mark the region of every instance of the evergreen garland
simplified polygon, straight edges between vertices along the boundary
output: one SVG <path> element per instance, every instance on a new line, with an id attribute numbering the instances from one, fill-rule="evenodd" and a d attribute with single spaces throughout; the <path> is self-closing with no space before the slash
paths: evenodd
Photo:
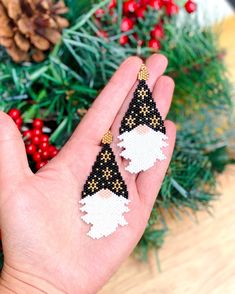
<path id="1" fill-rule="evenodd" d="M 167 230 L 166 211 L 174 217 L 180 217 L 180 213 L 189 213 L 188 208 L 194 213 L 199 210 L 209 210 L 212 202 L 218 195 L 216 188 L 216 178 L 217 172 L 222 172 L 227 164 L 234 161 L 229 155 L 230 141 L 231 135 L 229 129 L 232 105 L 231 98 L 231 88 L 228 81 L 223 61 L 223 53 L 218 48 L 217 35 L 209 28 L 201 29 L 195 18 L 188 17 L 179 24 L 175 17 L 164 19 L 165 36 L 160 52 L 167 56 L 169 63 L 166 74 L 174 78 L 176 86 L 172 107 L 168 118 L 176 122 L 178 129 L 176 146 L 172 161 L 155 204 L 147 227 L 143 236 L 136 249 L 137 254 L 143 258 L 150 248 L 160 248 Z M 77 1 L 68 0 L 67 4 L 70 9 L 69 15 L 71 27 L 65 30 L 61 42 L 57 44 L 46 60 L 40 64 L 26 63 L 19 65 L 12 62 L 3 49 L 0 49 L 0 108 L 7 112 L 10 108 L 15 107 L 21 109 L 24 119 L 29 120 L 38 116 L 56 125 L 50 141 L 58 146 L 63 145 L 81 119 L 81 113 L 88 109 L 90 105 L 99 92 L 105 85 L 123 60 L 131 55 L 137 55 L 144 59 L 148 57 L 152 52 L 151 48 L 138 46 L 137 42 L 132 36 L 135 31 L 143 39 L 148 42 L 148 32 L 152 25 L 156 23 L 156 12 L 150 9 L 145 19 L 140 19 L 138 26 L 125 33 L 120 32 L 120 23 L 122 16 L 122 1 L 118 1 L 117 16 L 117 23 L 112 23 L 108 14 L 104 30 L 108 33 L 108 38 L 100 37 L 100 30 L 93 13 L 100 7 L 106 9 L 108 1 L 103 1 L 84 12 L 89 1 L 79 1 L 79 10 Z M 130 43 L 125 46 L 121 46 L 118 41 L 121 35 L 130 35 Z"/>

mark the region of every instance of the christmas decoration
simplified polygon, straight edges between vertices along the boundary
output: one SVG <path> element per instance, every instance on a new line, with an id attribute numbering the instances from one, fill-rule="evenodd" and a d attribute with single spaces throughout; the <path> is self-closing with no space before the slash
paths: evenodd
<path id="1" fill-rule="evenodd" d="M 23 119 L 22 119 L 20 111 L 17 109 L 11 109 L 8 113 L 8 114 L 14 121 L 18 128 L 19 129 L 21 129 L 23 121 Z"/>
<path id="2" fill-rule="evenodd" d="M 127 187 L 119 171 L 118 165 L 117 165 L 114 154 L 110 146 L 112 139 L 112 134 L 109 132 L 103 136 L 102 142 L 103 146 L 98 156 L 95 163 L 92 168 L 92 171 L 85 184 L 82 194 L 82 200 L 79 201 L 83 205 L 80 210 L 87 213 L 82 218 L 86 223 L 92 225 L 87 235 L 94 239 L 99 239 L 102 237 L 106 237 L 116 231 L 118 225 L 123 226 L 128 224 L 123 215 L 123 213 L 129 211 L 128 202 L 129 204 Z"/>
<path id="3" fill-rule="evenodd" d="M 120 36 L 119 43 L 124 46 L 132 39 L 135 39 L 138 46 L 146 45 L 154 51 L 159 51 L 161 48 L 161 41 L 164 37 L 164 29 L 163 24 L 165 20 L 166 22 L 165 15 L 169 18 L 173 17 L 179 13 L 180 7 L 173 0 L 169 1 L 157 0 L 149 0 L 143 1 L 130 0 L 126 1 L 123 1 L 122 9 L 123 17 L 120 23 L 120 28 L 122 32 L 131 32 L 135 28 L 143 33 L 144 31 L 144 38 L 141 40 L 136 32 L 132 32 L 132 38 L 129 37 L 129 34 Z M 110 20 L 108 17 L 108 13 L 111 17 L 111 23 L 115 23 L 119 17 L 115 16 L 114 8 L 118 6 L 116 2 L 113 2 L 110 4 L 112 8 L 107 11 L 104 9 L 99 9 L 94 13 L 99 20 L 99 26 L 105 27 Z M 185 2 L 184 9 L 189 13 L 195 12 L 197 7 L 194 1 L 189 0 Z M 99 30 L 99 35 L 102 35 L 108 38 L 108 31 Z M 145 20 L 148 25 L 148 29 L 143 30 L 143 21 L 141 20 Z M 153 30 L 149 30 L 149 26 L 154 26 Z M 158 17 L 155 17 L 156 11 L 159 13 Z"/>
<path id="4" fill-rule="evenodd" d="M 0 31 L 0 45 L 4 46 L 9 54 L 15 62 L 20 62 L 30 60 L 31 58 L 35 61 L 40 62 L 45 58 L 44 52 L 50 49 L 52 45 L 55 45 L 61 38 L 61 33 L 62 29 L 68 26 L 68 21 L 59 15 L 64 14 L 68 11 L 63 1 L 60 1 L 55 3 L 50 0 L 44 0 L 40 1 L 36 0 L 23 0 L 19 1 L 11 0 L 0 0 L 0 20 L 1 24 Z"/>
<path id="5" fill-rule="evenodd" d="M 112 0 L 110 1 L 108 6 L 109 10 L 111 10 L 116 7 L 116 0 Z"/>
<path id="6" fill-rule="evenodd" d="M 188 13 L 192 13 L 195 12 L 195 11 L 197 7 L 196 3 L 194 1 L 188 0 L 185 4 L 185 9 Z"/>
<path id="7" fill-rule="evenodd" d="M 129 1 L 125 1 L 123 4 L 123 10 L 125 14 L 136 12 L 136 11 L 138 8 L 138 6 L 137 1 L 133 0 L 128 0 Z"/>
<path id="8" fill-rule="evenodd" d="M 120 37 L 119 41 L 120 45 L 124 45 L 127 44 L 129 40 L 128 36 L 124 35 Z"/>
<path id="9" fill-rule="evenodd" d="M 133 28 L 134 24 L 132 20 L 128 18 L 123 18 L 121 24 L 121 30 L 124 32 L 131 30 Z"/>
<path id="10" fill-rule="evenodd" d="M 8 114 L 12 119 L 16 121 L 17 119 L 21 117 L 20 111 L 17 109 L 11 109 L 8 113 Z"/>
<path id="11" fill-rule="evenodd" d="M 32 129 L 22 130 L 23 120 L 20 110 L 15 108 L 8 111 L 8 115 L 12 118 L 22 133 L 22 136 L 25 143 L 26 152 L 28 156 L 29 161 L 33 170 L 38 170 L 45 165 L 48 161 L 57 155 L 58 151 L 56 147 L 49 143 L 49 136 L 43 133 L 43 128 L 44 124 L 43 120 L 39 119 L 40 118 L 35 118 L 32 123 Z M 24 128 L 29 128 L 25 126 Z"/>
<path id="12" fill-rule="evenodd" d="M 179 11 L 179 7 L 174 3 L 170 1 L 166 4 L 166 13 L 169 17 L 170 16 L 177 14 Z"/>
<path id="13" fill-rule="evenodd" d="M 129 165 L 127 165 L 125 169 L 131 173 L 138 173 L 146 170 L 153 166 L 156 160 L 163 160 L 166 158 L 161 149 L 169 145 L 164 141 L 167 140 L 166 131 L 162 118 L 156 107 L 156 104 L 146 82 L 148 75 L 147 67 L 143 64 L 138 75 L 139 83 L 135 91 L 134 96 L 124 117 L 121 123 L 119 138 L 121 142 L 117 146 L 124 148 L 120 155 L 129 161 Z"/>
<path id="14" fill-rule="evenodd" d="M 154 28 L 150 33 L 152 37 L 152 38 L 156 39 L 160 39 L 164 38 L 164 30 L 162 25 L 161 24 L 157 24 Z M 160 46 L 159 47 L 160 49 Z"/>
<path id="15" fill-rule="evenodd" d="M 161 47 L 161 44 L 159 40 L 151 39 L 150 39 L 148 44 L 149 48 L 150 48 L 154 51 L 158 51 Z"/>
<path id="16" fill-rule="evenodd" d="M 173 78 L 176 86 L 172 106 L 168 118 L 175 122 L 178 128 L 176 145 L 173 157 L 155 204 L 145 232 L 136 249 L 136 253 L 140 258 L 145 258 L 149 249 L 161 247 L 168 229 L 166 216 L 169 212 L 173 218 L 180 218 L 185 211 L 190 217 L 200 210 L 210 210 L 213 201 L 217 198 L 216 179 L 218 172 L 222 172 L 229 163 L 234 162 L 233 127 L 231 116 L 233 109 L 231 98 L 231 86 L 227 78 L 227 73 L 223 60 L 224 53 L 219 49 L 216 32 L 209 27 L 203 28 L 198 24 L 197 10 L 178 22 L 178 14 L 170 16 L 166 15 L 166 1 L 141 0 L 136 2 L 145 9 L 144 18 L 137 18 L 135 12 L 123 13 L 123 1 L 97 1 L 93 7 L 90 0 L 69 0 L 65 2 L 69 9 L 68 17 L 71 26 L 63 32 L 62 40 L 54 48 L 43 62 L 37 64 L 28 62 L 20 65 L 14 63 L 9 57 L 4 47 L 0 48 L 0 108 L 7 112 L 11 109 L 20 109 L 24 122 L 20 128 L 22 133 L 29 131 L 31 136 L 49 135 L 49 144 L 61 148 L 85 114 L 94 99 L 109 80 L 122 61 L 131 55 L 137 55 L 144 60 L 156 50 L 149 46 L 150 39 L 158 40 L 162 46 L 157 50 L 168 58 L 168 67 L 165 74 Z M 133 21 L 133 27 L 124 33 L 121 29 L 122 20 L 127 17 Z M 32 120 L 38 117 L 44 121 L 43 130 L 32 128 Z M 36 171 L 35 159 L 40 158 L 37 154 L 28 156 L 31 168 Z M 151 33 L 157 25 L 161 25 L 164 33 L 163 37 Z M 177 4 L 181 12 L 186 14 L 184 5 L 187 1 L 171 1 Z M 105 13 L 99 20 L 95 14 L 98 9 L 103 9 Z M 106 32 L 106 39 L 96 33 L 100 30 Z M 120 39 L 125 35 L 129 40 L 120 45 Z M 53 155 L 52 148 L 48 146 L 48 152 Z M 26 143 L 26 136 L 22 135 Z M 36 145 L 37 151 L 40 145 Z M 44 160 L 40 164 L 46 164 Z"/>
<path id="17" fill-rule="evenodd" d="M 148 0 L 150 1 L 145 1 L 147 2 L 142 4 L 147 4 L 151 7 L 157 10 L 161 9 L 164 4 L 164 1 L 160 0 Z"/>

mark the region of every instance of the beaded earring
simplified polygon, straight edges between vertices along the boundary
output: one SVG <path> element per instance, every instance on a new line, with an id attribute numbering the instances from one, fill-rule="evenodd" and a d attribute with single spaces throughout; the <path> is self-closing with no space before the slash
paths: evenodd
<path id="1" fill-rule="evenodd" d="M 169 146 L 165 140 L 167 140 L 166 131 L 163 120 L 156 106 L 156 104 L 152 97 L 152 94 L 146 82 L 149 76 L 147 68 L 143 63 L 138 75 L 138 76 L 139 83 L 134 93 L 134 96 L 130 103 L 129 107 L 121 123 L 119 131 L 120 135 L 118 137 L 120 140 L 119 146 L 123 148 L 123 149 L 120 155 L 129 161 L 126 170 L 132 173 L 138 173 L 142 171 L 145 171 L 152 167 L 157 160 L 163 160 L 166 158 L 162 151 L 162 147 Z"/>
<path id="2" fill-rule="evenodd" d="M 81 217 L 84 222 L 92 225 L 87 235 L 94 239 L 100 239 L 101 237 L 105 237 L 115 232 L 119 225 L 122 226 L 127 225 L 127 222 L 122 214 L 129 211 L 128 204 L 129 204 L 127 187 L 120 173 L 114 154 L 110 145 L 112 141 L 112 135 L 110 131 L 103 136 L 102 143 L 102 148 L 98 155 L 94 164 L 90 175 L 89 175 L 82 192 L 82 198 L 79 202 L 83 205 L 80 210 L 87 213 Z"/>

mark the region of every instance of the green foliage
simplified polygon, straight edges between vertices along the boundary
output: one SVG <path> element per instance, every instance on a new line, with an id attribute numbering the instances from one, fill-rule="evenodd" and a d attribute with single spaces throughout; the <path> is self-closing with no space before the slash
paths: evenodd
<path id="1" fill-rule="evenodd" d="M 69 7 L 69 17 L 72 23 L 74 23 L 75 22 L 77 17 L 83 13 L 89 10 L 91 6 L 94 1 L 90 0 L 65 0 L 66 6 Z"/>
<path id="2" fill-rule="evenodd" d="M 229 125 L 232 106 L 231 99 L 231 88 L 227 79 L 221 52 L 218 48 L 216 35 L 208 28 L 202 30 L 194 20 L 188 18 L 179 25 L 172 19 L 165 19 L 165 37 L 162 43 L 162 53 L 168 57 L 169 63 L 167 74 L 173 77 L 176 85 L 173 104 L 168 117 L 177 123 L 178 131 L 176 146 L 171 164 L 154 207 L 148 226 L 137 248 L 138 255 L 144 257 L 150 248 L 158 248 L 162 245 L 167 229 L 165 218 L 165 211 L 169 211 L 173 217 L 180 217 L 181 213 L 188 212 L 188 207 L 194 212 L 203 209 L 209 210 L 211 201 L 217 196 L 216 185 L 216 173 L 224 170 L 225 166 L 234 160 L 229 157 L 230 140 Z M 120 15 L 116 24 L 108 20 L 105 29 L 109 35 L 108 39 L 97 36 L 99 29 L 92 15 L 96 8 L 106 5 L 108 1 L 98 3 L 96 7 L 77 18 L 78 12 L 70 15 L 73 26 L 64 31 L 62 42 L 56 46 L 46 61 L 40 64 L 25 63 L 24 65 L 17 65 L 11 62 L 4 52 L 0 51 L 0 79 L 1 83 L 0 92 L 0 107 L 6 111 L 14 105 L 23 111 L 26 120 L 39 115 L 46 119 L 56 121 L 57 127 L 52 135 L 52 141 L 58 145 L 62 145 L 69 136 L 80 119 L 76 109 L 88 108 L 101 89 L 102 89 L 123 60 L 130 55 L 137 55 L 144 59 L 152 53 L 148 47 L 139 47 L 136 40 L 132 37 L 130 45 L 123 47 L 119 45 L 118 40 L 121 35 L 119 27 Z M 152 21 L 141 21 L 135 29 L 147 42 L 149 36 L 145 33 L 151 29 Z M 77 5 L 76 1 L 68 0 L 67 4 Z M 153 11 L 149 10 L 149 19 L 153 19 Z M 133 34 L 133 30 L 126 34 Z"/>

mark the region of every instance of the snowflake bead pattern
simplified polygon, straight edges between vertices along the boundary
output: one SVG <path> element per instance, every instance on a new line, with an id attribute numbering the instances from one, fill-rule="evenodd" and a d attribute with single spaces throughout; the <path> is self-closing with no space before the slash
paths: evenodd
<path id="1" fill-rule="evenodd" d="M 127 199 L 128 195 L 127 187 L 120 173 L 118 166 L 116 162 L 114 153 L 113 153 L 112 149 L 108 144 L 104 144 L 93 165 L 91 174 L 89 175 L 84 187 L 82 194 L 82 198 L 87 197 L 87 195 L 91 195 L 102 189 L 108 189 L 114 193 Z"/>
<path id="2" fill-rule="evenodd" d="M 166 131 L 163 120 L 156 106 L 156 104 L 152 97 L 152 94 L 146 82 L 148 78 L 148 74 L 146 66 L 142 65 L 138 75 L 139 83 L 134 93 L 133 98 L 130 103 L 129 107 L 121 123 L 119 134 L 120 143 L 117 145 L 125 149 L 119 154 L 130 162 L 125 169 L 132 173 L 137 173 L 141 171 L 144 171 L 152 167 L 157 160 L 163 160 L 166 158 L 162 151 L 162 147 L 165 147 L 169 145 L 165 142 L 167 140 Z"/>

